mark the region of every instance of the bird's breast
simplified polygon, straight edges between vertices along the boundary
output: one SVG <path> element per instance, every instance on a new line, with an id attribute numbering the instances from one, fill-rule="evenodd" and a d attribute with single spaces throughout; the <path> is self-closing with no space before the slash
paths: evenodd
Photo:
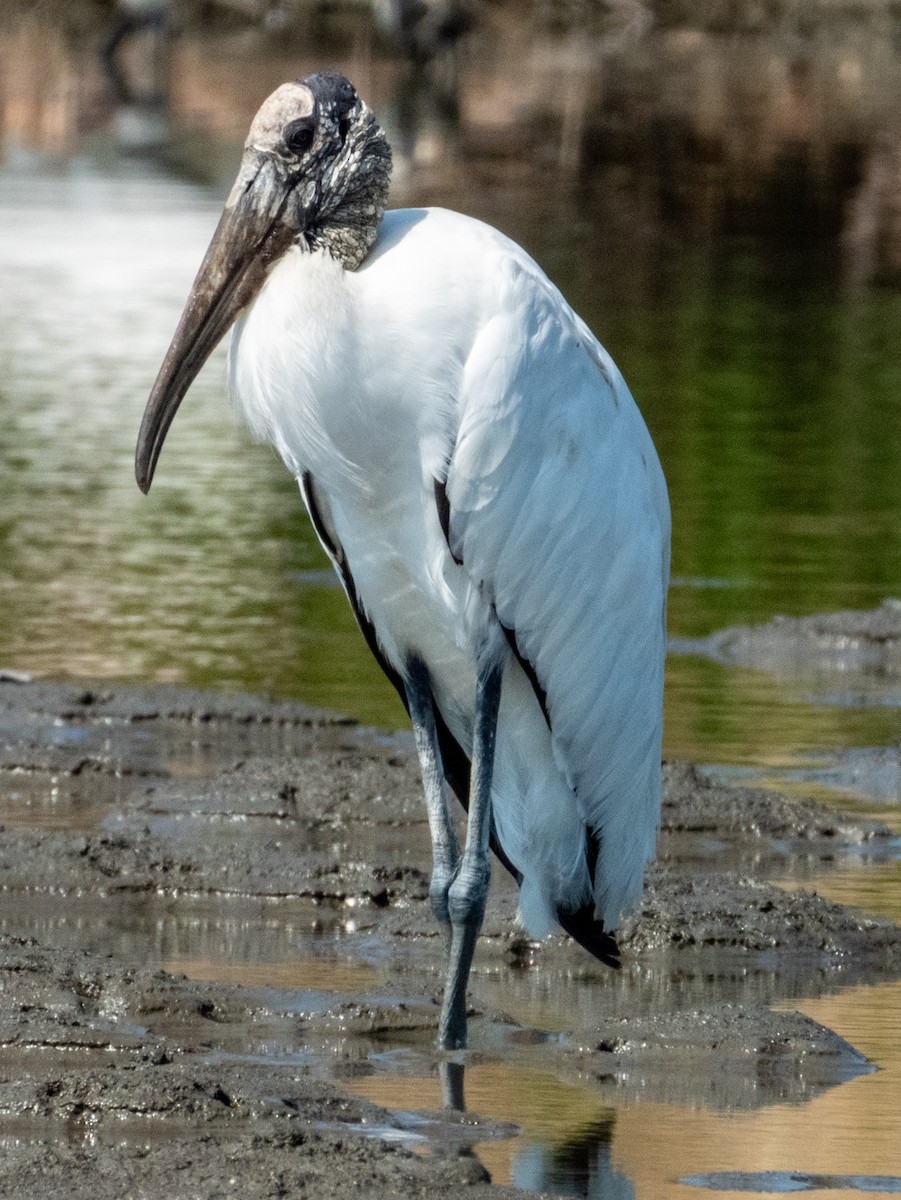
<path id="1" fill-rule="evenodd" d="M 391 662 L 401 670 L 411 651 L 426 656 L 449 710 L 468 705 L 475 687 L 473 643 L 478 639 L 484 606 L 450 552 L 439 520 L 434 491 L 435 474 L 445 467 L 454 430 L 440 391 L 420 378 L 417 365 L 430 358 L 416 349 L 417 330 L 408 322 L 404 330 L 394 321 L 389 303 L 379 304 L 370 279 L 364 288 L 327 256 L 292 250 L 276 265 L 260 295 L 235 328 L 230 353 L 230 386 L 243 418 L 257 437 L 274 445 L 295 477 L 310 474 L 354 579 L 355 590 Z M 435 374 L 450 384 L 453 367 Z"/>
<path id="2" fill-rule="evenodd" d="M 331 489 L 371 490 L 380 476 L 390 473 L 392 461 L 400 452 L 398 440 L 411 423 L 384 409 L 393 402 L 391 389 L 373 383 L 384 373 L 384 364 L 373 362 L 372 343 L 378 344 L 378 331 L 361 327 L 361 315 L 348 274 L 327 253 L 309 253 L 293 247 L 276 265 L 254 303 L 234 326 L 229 363 L 229 384 L 240 414 L 257 438 L 273 444 L 295 477 L 308 471 Z"/>

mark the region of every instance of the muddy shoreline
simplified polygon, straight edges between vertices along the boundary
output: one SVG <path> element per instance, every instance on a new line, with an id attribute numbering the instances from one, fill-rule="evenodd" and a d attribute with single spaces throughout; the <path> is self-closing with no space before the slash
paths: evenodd
<path id="1" fill-rule="evenodd" d="M 432 1046 L 441 984 L 441 945 L 428 910 L 428 835 L 411 738 L 358 728 L 342 718 L 297 704 L 176 689 L 20 682 L 0 682 L 0 920 L 2 1194 L 58 1196 L 347 1196 L 513 1196 L 490 1182 L 472 1146 L 515 1132 L 472 1114 L 390 1112 L 341 1089 L 387 1052 L 415 1055 L 437 1072 Z M 471 984 L 471 1058 L 511 1055 L 614 1094 L 739 1108 L 805 1098 L 873 1067 L 835 1033 L 796 1013 L 771 1007 L 786 998 L 901 976 L 901 929 L 774 881 L 823 870 L 849 853 L 879 861 L 897 845 L 894 833 L 882 824 L 757 789 L 720 787 L 688 764 L 667 764 L 659 860 L 650 871 L 645 901 L 622 933 L 623 969 L 610 973 L 562 937 L 532 944 L 515 923 L 515 888 L 498 868 Z M 237 970 L 263 927 L 290 930 L 285 957 L 308 961 L 308 986 L 293 986 L 264 963 Z M 244 914 L 245 940 L 215 950 L 166 947 L 177 931 L 212 914 Z M 563 982 L 579 998 L 556 1031 L 525 1020 L 537 990 L 552 994 Z M 492 980 L 501 975 L 521 1015 L 494 1009 Z M 189 973 L 159 968 L 184 959 Z M 343 962 L 349 982 L 333 982 Z"/>
<path id="2" fill-rule="evenodd" d="M 834 672 L 882 676 L 896 678 L 901 675 L 901 599 L 890 597 L 875 609 L 844 611 L 797 617 L 777 616 L 764 625 L 731 627 L 702 638 L 674 638 L 671 649 L 679 653 L 699 654 L 726 665 L 750 667 L 783 675 L 817 672 Z"/>

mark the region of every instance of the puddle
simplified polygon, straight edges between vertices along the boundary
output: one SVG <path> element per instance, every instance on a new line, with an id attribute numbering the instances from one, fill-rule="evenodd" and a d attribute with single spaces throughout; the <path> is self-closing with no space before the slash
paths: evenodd
<path id="1" fill-rule="evenodd" d="M 850 750 L 834 750 L 806 757 L 803 766 L 773 765 L 751 767 L 731 765 L 705 764 L 698 768 L 702 774 L 714 780 L 775 791 L 797 799 L 813 798 L 843 812 L 880 821 L 899 831 L 899 840 L 861 843 L 859 850 L 863 855 L 897 857 L 901 852 L 901 794 L 894 794 L 900 751 L 897 747 L 876 747 Z M 824 761 L 835 766 L 823 766 Z"/>
<path id="2" fill-rule="evenodd" d="M 591 1197 L 620 1200 L 636 1195 L 627 1175 L 613 1166 L 612 1151 L 616 1121 L 616 1107 L 606 1105 L 591 1089 L 567 1085 L 550 1073 L 500 1064 L 484 1065 L 477 1063 L 466 1069 L 465 1097 L 468 1108 L 494 1120 L 509 1123 L 508 1136 L 476 1141 L 473 1149 L 496 1183 L 507 1183 L 526 1191 L 546 1192 L 556 1196 Z M 348 1085 L 358 1094 L 373 1098 L 378 1094 L 390 1108 L 406 1094 L 425 1111 L 437 1107 L 442 1102 L 438 1077 L 407 1075 L 395 1077 L 380 1075 Z"/>
<path id="3" fill-rule="evenodd" d="M 770 1171 L 757 1173 L 720 1172 L 702 1176 L 690 1176 L 682 1178 L 679 1182 L 685 1185 L 719 1191 L 750 1192 L 761 1194 L 777 1194 L 829 1190 L 838 1190 L 876 1194 L 901 1194 L 901 1177 L 856 1175 L 814 1175 L 801 1172 Z"/>
<path id="4" fill-rule="evenodd" d="M 21 829 L 86 831 L 97 828 L 105 817 L 117 810 L 129 786 L 116 778 L 92 772 L 88 778 L 38 775 L 23 770 L 7 774 L 0 789 L 0 819 L 4 825 Z"/>
<path id="5" fill-rule="evenodd" d="M 901 747 L 863 747 L 848 749 L 822 758 L 826 760 L 822 766 L 813 766 L 805 771 L 785 772 L 786 780 L 817 785 L 847 796 L 852 796 L 881 805 L 901 807 Z"/>
<path id="6" fill-rule="evenodd" d="M 317 993 L 345 993 L 349 995 L 370 993 L 384 980 L 383 974 L 360 962 L 330 959 L 323 956 L 298 959 L 292 962 L 252 961 L 224 961 L 220 958 L 201 960 L 180 957 L 164 959 L 160 965 L 166 971 L 183 974 L 192 979 L 253 987 L 260 986 L 264 980 L 266 987 L 302 994 L 297 1001 L 299 1011 L 305 1011 L 310 1001 L 303 998 L 304 993 L 309 997 Z"/>
<path id="7" fill-rule="evenodd" d="M 408 1129 L 401 1129 L 390 1126 L 373 1125 L 361 1127 L 360 1132 L 363 1136 L 374 1138 L 391 1143 L 400 1144 L 412 1149 L 424 1149 L 430 1145 L 430 1140 L 427 1134 Z M 321 1128 L 328 1128 L 326 1125 Z"/>

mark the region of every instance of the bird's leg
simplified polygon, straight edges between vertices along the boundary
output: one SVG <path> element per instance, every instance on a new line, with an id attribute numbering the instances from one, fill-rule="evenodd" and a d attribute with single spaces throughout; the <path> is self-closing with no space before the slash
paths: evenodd
<path id="1" fill-rule="evenodd" d="M 439 922 L 446 928 L 450 948 L 450 918 L 448 910 L 448 893 L 460 861 L 460 853 L 457 835 L 448 810 L 443 770 L 436 728 L 432 694 L 427 668 L 420 659 L 412 657 L 408 660 L 405 684 L 425 793 L 433 853 L 433 868 L 429 892 L 432 909 Z"/>
<path id="2" fill-rule="evenodd" d="M 450 887 L 447 900 L 451 929 L 451 940 L 447 979 L 439 1024 L 439 1045 L 445 1049 L 463 1048 L 466 1043 L 466 988 L 473 955 L 484 912 L 490 877 L 489 845 L 491 822 L 491 793 L 497 721 L 504 661 L 495 660 L 480 668 L 477 684 L 470 793 L 466 844 L 457 873 Z"/>

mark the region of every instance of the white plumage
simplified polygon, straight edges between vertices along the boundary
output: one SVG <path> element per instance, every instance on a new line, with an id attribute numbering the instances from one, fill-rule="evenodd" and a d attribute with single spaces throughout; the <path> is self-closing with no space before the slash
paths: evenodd
<path id="1" fill-rule="evenodd" d="M 327 72 L 278 89 L 255 117 L 239 175 L 148 404 L 136 454 L 139 484 L 146 490 L 174 412 L 204 358 L 234 322 L 228 381 L 255 436 L 273 443 L 299 482 L 315 527 L 341 578 L 367 639 L 410 708 L 423 772 L 435 858 L 430 900 L 449 933 L 449 970 L 439 1037 L 444 1047 L 466 1044 L 465 987 L 488 887 L 488 839 L 521 883 L 521 918 L 536 937 L 559 921 L 600 958 L 615 961 L 611 932 L 639 897 L 659 815 L 663 671 L 670 521 L 665 481 L 650 436 L 616 365 L 532 259 L 509 239 L 478 221 L 439 209 L 383 212 L 389 157 L 383 134 L 347 80 Z M 444 776 L 470 809 L 466 847 L 461 856 L 446 807 Z"/>
<path id="2" fill-rule="evenodd" d="M 325 253 L 287 252 L 233 332 L 228 377 L 242 413 L 257 436 L 274 444 L 295 476 L 309 472 L 386 657 L 400 674 L 411 650 L 425 657 L 440 710 L 457 741 L 470 754 L 477 657 L 496 620 L 515 632 L 519 650 L 534 666 L 547 694 L 550 730 L 531 686 L 514 658 L 505 668 L 495 756 L 493 812 L 501 844 L 522 875 L 522 916 L 533 936 L 547 934 L 558 906 L 581 907 L 591 891 L 584 855 L 586 823 L 601 836 L 596 907 L 607 928 L 614 928 L 640 894 L 645 863 L 653 851 L 659 802 L 664 613 L 668 573 L 669 519 L 664 479 L 646 427 L 616 366 L 535 263 L 516 244 L 483 223 L 442 209 L 386 212 L 373 252 L 360 269 L 348 273 Z M 449 548 L 435 506 L 433 480 L 445 479 L 452 515 Z"/>

